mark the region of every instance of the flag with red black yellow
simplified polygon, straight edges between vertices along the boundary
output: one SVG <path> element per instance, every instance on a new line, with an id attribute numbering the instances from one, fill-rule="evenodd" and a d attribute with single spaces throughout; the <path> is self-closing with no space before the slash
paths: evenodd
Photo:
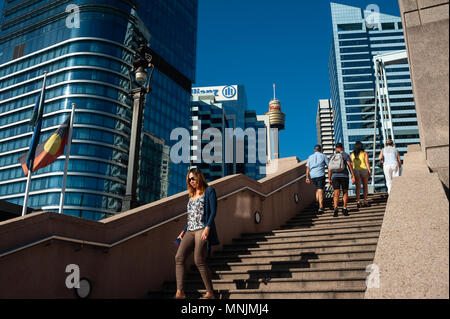
<path id="1" fill-rule="evenodd" d="M 45 142 L 41 143 L 37 146 L 34 158 L 32 172 L 34 172 L 41 168 L 45 167 L 55 162 L 58 157 L 64 154 L 65 148 L 68 141 L 69 130 L 70 124 L 70 115 L 66 120 Z M 25 175 L 28 175 L 27 158 L 27 154 L 25 154 L 18 159 L 21 164 Z"/>

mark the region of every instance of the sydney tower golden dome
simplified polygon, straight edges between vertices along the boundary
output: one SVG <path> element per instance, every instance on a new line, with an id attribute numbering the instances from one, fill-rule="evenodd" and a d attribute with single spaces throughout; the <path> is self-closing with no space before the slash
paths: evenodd
<path id="1" fill-rule="evenodd" d="M 283 130 L 285 126 L 285 115 L 281 110 L 281 105 L 280 101 L 276 99 L 275 90 L 275 84 L 273 84 L 274 95 L 274 99 L 269 103 L 269 110 L 270 111 L 265 114 L 269 116 L 270 126 L 272 128 L 278 128 L 278 130 Z"/>

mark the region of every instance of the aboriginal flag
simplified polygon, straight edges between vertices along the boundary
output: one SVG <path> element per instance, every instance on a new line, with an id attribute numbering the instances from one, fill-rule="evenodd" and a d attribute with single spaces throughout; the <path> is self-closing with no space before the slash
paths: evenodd
<path id="1" fill-rule="evenodd" d="M 63 154 L 65 150 L 65 145 L 67 144 L 68 140 L 70 121 L 70 115 L 63 124 L 44 142 L 39 144 L 36 149 L 33 166 L 32 172 L 34 172 L 41 168 L 45 167 L 55 162 L 57 158 Z M 25 175 L 28 175 L 27 158 L 27 154 L 25 154 L 18 159 L 21 164 Z"/>

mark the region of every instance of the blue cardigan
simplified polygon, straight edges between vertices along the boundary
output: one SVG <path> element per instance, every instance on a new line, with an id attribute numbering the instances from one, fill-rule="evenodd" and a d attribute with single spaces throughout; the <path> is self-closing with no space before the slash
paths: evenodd
<path id="1" fill-rule="evenodd" d="M 214 220 L 216 215 L 217 207 L 217 199 L 215 190 L 213 187 L 209 187 L 204 191 L 205 198 L 204 213 L 201 221 L 202 221 L 205 227 L 210 226 L 210 230 L 207 241 L 207 246 L 209 252 L 211 247 L 211 246 L 220 244 L 218 237 L 216 228 Z M 184 232 L 187 232 L 187 224 L 184 229 Z"/>

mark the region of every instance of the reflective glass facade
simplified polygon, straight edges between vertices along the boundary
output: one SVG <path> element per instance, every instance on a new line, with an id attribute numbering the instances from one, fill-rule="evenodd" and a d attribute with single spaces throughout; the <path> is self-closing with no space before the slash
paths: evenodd
<path id="1" fill-rule="evenodd" d="M 192 96 L 191 109 L 191 137 L 192 141 L 191 152 L 191 167 L 197 167 L 201 169 L 208 182 L 229 175 L 241 173 L 257 180 L 265 177 L 265 166 L 266 158 L 260 158 L 259 154 L 265 154 L 265 148 L 266 134 L 258 140 L 258 129 L 265 129 L 265 125 L 263 121 L 258 121 L 255 111 L 247 109 L 247 100 L 245 92 L 245 87 L 242 85 L 236 85 L 237 93 L 232 99 L 216 100 L 215 94 L 197 94 L 198 91 L 204 91 L 209 88 L 193 88 L 193 92 L 197 92 Z M 219 161 L 210 163 L 205 162 L 203 156 L 200 164 L 197 161 L 199 153 L 197 150 L 201 144 L 201 151 L 205 150 L 208 146 L 212 147 L 216 145 L 214 141 L 214 136 L 207 140 L 202 138 L 201 143 L 196 143 L 196 139 L 201 135 L 203 138 L 204 131 L 209 128 L 214 128 L 220 131 L 222 139 L 222 145 L 218 145 L 210 151 L 211 156 L 218 156 Z M 236 134 L 227 136 L 226 129 L 230 129 L 235 130 Z M 240 148 L 244 152 L 242 160 L 238 158 L 238 151 Z M 231 151 L 226 145 L 227 138 L 231 141 L 229 145 L 233 147 Z M 239 134 L 237 129 L 241 129 L 243 134 Z M 254 138 L 250 132 L 254 132 Z M 264 148 L 258 152 L 258 148 Z"/>
<path id="2" fill-rule="evenodd" d="M 151 84 L 152 90 L 147 96 L 144 112 L 138 196 L 141 205 L 185 190 L 185 178 L 188 164 L 173 164 L 168 161 L 168 150 L 171 146 L 170 133 L 176 127 L 189 127 L 191 85 L 194 80 L 198 0 L 121 0 L 71 1 L 69 5 L 76 5 L 79 11 L 79 27 L 73 15 L 75 11 L 66 12 L 68 1 L 1 1 L 4 9 L 1 16 L 0 45 L 0 199 L 21 205 L 23 201 L 26 179 L 17 159 L 27 151 L 33 134 L 28 124 L 36 98 L 41 88 L 44 71 L 48 73 L 41 141 L 45 140 L 70 114 L 72 103 L 76 103 L 72 148 L 70 156 L 64 213 L 85 218 L 98 220 L 120 211 L 125 192 L 133 101 L 130 97 L 130 70 L 133 52 L 130 45 L 134 30 L 143 28 L 142 23 L 148 29 L 155 68 Z M 57 212 L 60 197 L 65 155 L 52 164 L 34 173 L 31 185 L 29 207 Z"/>
<path id="3" fill-rule="evenodd" d="M 339 4 L 331 3 L 333 37 L 329 61 L 329 71 L 331 96 L 334 113 L 335 140 L 344 144 L 345 151 L 352 152 L 355 141 L 361 141 L 369 154 L 371 166 L 373 149 L 375 95 L 375 78 L 372 58 L 376 55 L 405 49 L 401 18 L 380 13 L 378 14 L 358 8 Z M 396 146 L 400 153 L 402 158 L 407 149 L 407 144 L 419 144 L 419 136 L 408 63 L 387 66 L 386 70 L 395 140 Z M 376 191 L 386 191 L 383 172 L 376 167 L 375 186 Z M 382 147 L 381 123 L 377 123 L 376 159 Z"/>
<path id="4" fill-rule="evenodd" d="M 266 127 L 264 121 L 258 121 L 256 111 L 252 110 L 246 110 L 245 115 L 245 129 L 249 128 L 253 129 L 256 133 L 256 143 L 252 143 L 248 142 L 248 137 L 247 139 L 245 157 L 245 175 L 256 180 L 266 177 L 266 167 L 267 157 L 266 152 L 267 148 L 266 146 L 267 132 Z M 256 154 L 256 163 L 252 163 L 252 160 L 250 160 L 250 154 Z M 261 135 L 258 135 L 261 130 L 264 130 L 265 134 Z"/>

